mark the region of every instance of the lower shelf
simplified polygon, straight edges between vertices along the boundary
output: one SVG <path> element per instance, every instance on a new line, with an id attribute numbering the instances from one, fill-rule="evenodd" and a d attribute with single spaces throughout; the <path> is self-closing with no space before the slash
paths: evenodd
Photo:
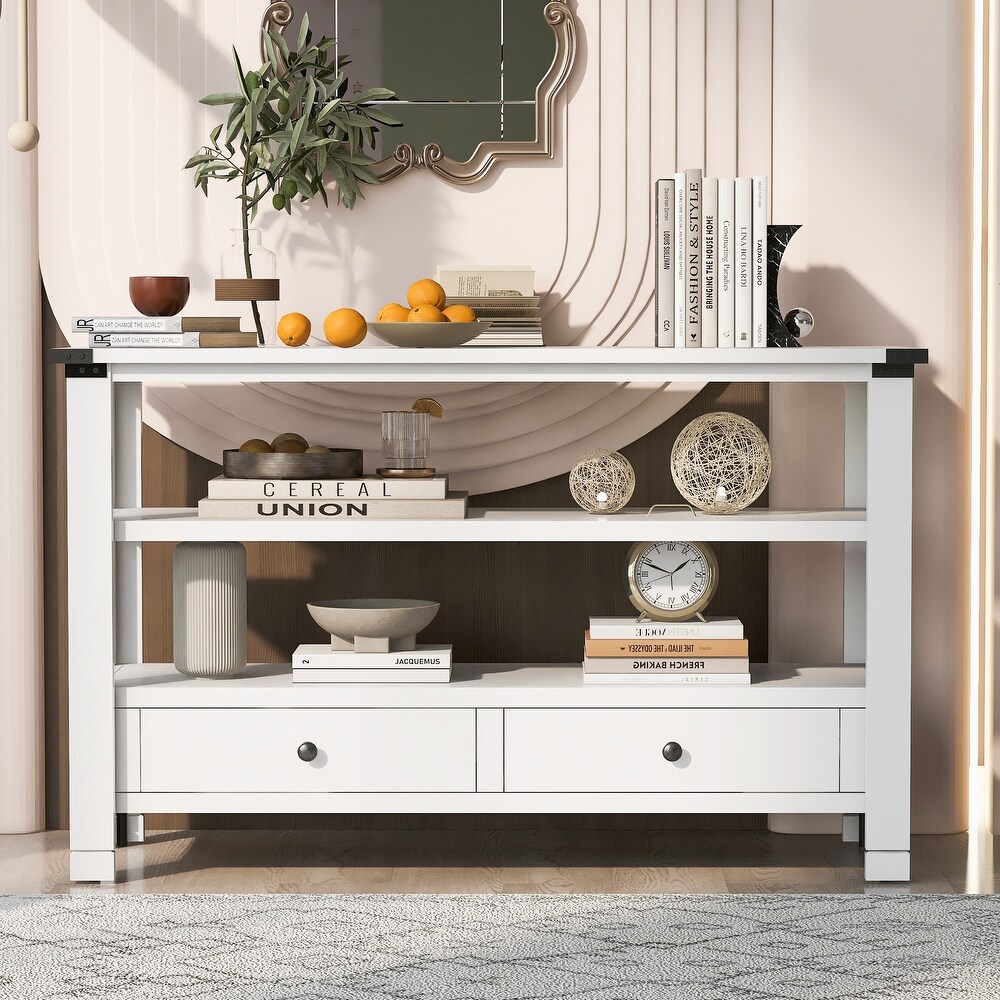
<path id="1" fill-rule="evenodd" d="M 207 680 L 184 677 L 170 664 L 127 664 L 115 668 L 116 706 L 120 708 L 166 707 L 243 708 L 390 707 L 508 708 L 533 707 L 572 707 L 863 708 L 865 704 L 865 668 L 861 665 L 758 664 L 751 667 L 753 683 L 748 686 L 583 685 L 580 664 L 456 664 L 450 684 L 351 684 L 315 685 L 293 684 L 289 664 L 255 664 L 235 679 Z"/>

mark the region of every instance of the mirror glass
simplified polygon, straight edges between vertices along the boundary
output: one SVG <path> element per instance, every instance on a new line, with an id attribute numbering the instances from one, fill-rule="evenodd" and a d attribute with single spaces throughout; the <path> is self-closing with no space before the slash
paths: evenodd
<path id="1" fill-rule="evenodd" d="M 310 6 L 309 19 L 315 36 L 326 34 L 338 39 L 338 54 L 350 57 L 347 73 L 353 93 L 381 85 L 398 94 L 390 111 L 405 124 L 382 133 L 377 158 L 390 157 L 398 144 L 406 142 L 419 152 L 432 140 L 452 159 L 466 161 L 482 141 L 535 141 L 536 87 L 554 61 L 555 37 L 543 14 L 546 0 L 335 0 Z M 296 38 L 299 16 L 285 31 L 286 38 Z"/>

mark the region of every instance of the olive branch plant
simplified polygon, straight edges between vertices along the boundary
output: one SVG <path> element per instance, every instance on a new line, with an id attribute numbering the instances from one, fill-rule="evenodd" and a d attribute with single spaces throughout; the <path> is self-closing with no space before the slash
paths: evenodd
<path id="1" fill-rule="evenodd" d="M 238 181 L 243 237 L 243 253 L 246 278 L 252 278 L 249 231 L 262 200 L 270 193 L 273 208 L 290 214 L 296 197 L 303 203 L 318 195 L 329 205 L 326 183 L 331 176 L 336 183 L 337 202 L 352 210 L 358 197 L 364 198 L 362 186 L 381 182 L 371 170 L 376 133 L 382 128 L 402 124 L 377 103 L 395 99 L 393 91 L 375 87 L 350 97 L 344 67 L 351 62 L 346 56 L 337 59 L 334 38 L 324 36 L 314 44 L 307 14 L 303 16 L 294 50 L 280 32 L 262 29 L 265 63 L 257 70 L 245 71 L 234 46 L 233 52 L 239 90 L 212 94 L 200 99 L 205 106 L 230 106 L 227 120 L 211 129 L 209 144 L 202 146 L 184 165 L 194 171 L 194 183 L 207 197 L 209 181 Z M 259 343 L 264 341 L 257 301 L 251 302 Z"/>

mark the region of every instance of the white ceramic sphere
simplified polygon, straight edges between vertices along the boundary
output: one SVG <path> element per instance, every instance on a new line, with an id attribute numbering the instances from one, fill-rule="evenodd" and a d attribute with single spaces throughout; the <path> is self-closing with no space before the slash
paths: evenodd
<path id="1" fill-rule="evenodd" d="M 595 514 L 615 513 L 625 507 L 633 494 L 635 486 L 635 474 L 630 462 L 618 452 L 601 448 L 586 453 L 577 461 L 569 476 L 570 492 L 575 502 L 585 511 Z"/>
<path id="2" fill-rule="evenodd" d="M 682 497 L 693 506 L 708 513 L 725 514 L 740 511 L 755 501 L 767 487 L 772 465 L 768 442 L 757 426 L 744 417 L 729 412 L 713 412 L 697 418 L 687 425 L 678 436 L 671 451 L 671 471 L 674 482 Z"/>
<path id="3" fill-rule="evenodd" d="M 33 150 L 37 146 L 39 139 L 39 132 L 34 123 L 27 121 L 19 121 L 11 125 L 8 131 L 8 142 L 15 150 L 26 152 Z"/>

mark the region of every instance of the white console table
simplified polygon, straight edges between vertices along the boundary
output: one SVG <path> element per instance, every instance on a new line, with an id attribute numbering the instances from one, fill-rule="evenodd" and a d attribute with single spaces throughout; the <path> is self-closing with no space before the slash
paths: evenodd
<path id="1" fill-rule="evenodd" d="M 926 351 L 906 349 L 691 350 L 610 348 L 399 350 L 277 349 L 59 349 L 52 359 L 66 366 L 67 394 L 71 880 L 113 881 L 116 842 L 141 839 L 144 812 L 708 812 L 841 813 L 848 840 L 863 830 L 866 879 L 909 879 L 912 411 L 913 366 L 927 362 Z M 851 664 L 756 664 L 750 687 L 583 686 L 579 664 L 458 665 L 450 685 L 293 685 L 289 666 L 259 665 L 232 681 L 190 680 L 168 665 L 141 663 L 142 542 L 204 539 L 258 541 L 630 541 L 655 538 L 719 541 L 818 541 L 845 545 L 844 658 Z M 161 382 L 229 384 L 255 382 L 832 382 L 845 384 L 845 495 L 842 509 L 789 511 L 755 509 L 729 516 L 635 510 L 600 518 L 575 510 L 472 510 L 467 521 L 242 522 L 199 519 L 195 510 L 141 508 L 141 388 Z M 671 763 L 660 752 L 667 741 L 681 744 L 685 755 Z M 321 751 L 314 761 L 299 760 L 296 749 L 308 740 Z"/>

